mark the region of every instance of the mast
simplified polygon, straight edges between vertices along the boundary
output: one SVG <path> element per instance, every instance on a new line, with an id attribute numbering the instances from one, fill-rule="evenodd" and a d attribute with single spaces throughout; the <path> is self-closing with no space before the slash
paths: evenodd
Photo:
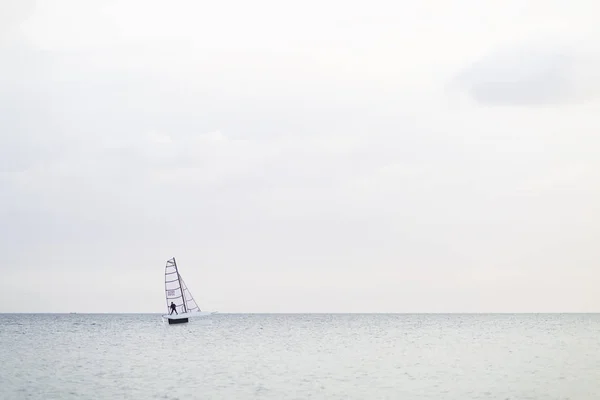
<path id="1" fill-rule="evenodd" d="M 178 271 L 177 265 L 175 259 L 175 257 L 173 257 L 173 262 L 179 283 L 179 285 L 182 297 L 183 303 L 184 313 L 187 313 L 187 307 L 186 302 L 187 302 L 185 297 L 184 290 L 182 284 L 180 275 Z"/>

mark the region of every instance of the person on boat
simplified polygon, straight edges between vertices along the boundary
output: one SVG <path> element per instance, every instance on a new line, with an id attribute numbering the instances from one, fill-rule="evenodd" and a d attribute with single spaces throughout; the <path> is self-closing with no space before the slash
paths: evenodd
<path id="1" fill-rule="evenodd" d="M 176 306 L 173 301 L 170 305 L 171 311 L 169 315 L 173 315 L 172 314 L 174 311 L 178 316 L 178 313 L 176 309 Z"/>

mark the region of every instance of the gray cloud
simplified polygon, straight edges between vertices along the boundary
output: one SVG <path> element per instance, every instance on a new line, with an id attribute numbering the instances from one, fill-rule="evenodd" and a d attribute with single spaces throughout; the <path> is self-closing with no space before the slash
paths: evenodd
<path id="1" fill-rule="evenodd" d="M 14 31 L 18 28 L 20 24 L 33 14 L 35 7 L 36 0 L 25 0 L 16 2 L 8 0 L 0 1 L 0 45 L 9 39 L 9 35 L 14 40 Z"/>
<path id="2" fill-rule="evenodd" d="M 452 84 L 464 90 L 478 103 L 488 105 L 553 105 L 585 102 L 597 97 L 600 91 L 600 54 L 596 52 L 586 53 L 576 43 L 570 46 L 552 45 L 530 45 L 500 50 L 493 52 L 461 71 Z"/>

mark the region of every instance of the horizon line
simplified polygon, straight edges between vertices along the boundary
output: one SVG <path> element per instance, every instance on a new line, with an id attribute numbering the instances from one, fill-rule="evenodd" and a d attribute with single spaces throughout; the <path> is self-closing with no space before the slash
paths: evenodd
<path id="1" fill-rule="evenodd" d="M 215 312 L 215 315 L 497 315 L 526 314 L 600 314 L 600 311 L 503 311 L 501 312 Z M 85 315 L 163 315 L 165 312 L 113 312 L 109 311 L 103 312 L 36 312 L 32 311 L 22 312 L 0 311 L 0 315 L 37 315 L 41 314 L 52 315 L 72 315 L 76 314 Z"/>

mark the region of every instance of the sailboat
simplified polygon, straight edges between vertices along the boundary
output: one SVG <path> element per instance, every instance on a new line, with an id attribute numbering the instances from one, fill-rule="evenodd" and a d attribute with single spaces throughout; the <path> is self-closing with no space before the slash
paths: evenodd
<path id="1" fill-rule="evenodd" d="M 210 312 L 202 311 L 197 304 L 179 272 L 175 258 L 167 260 L 165 268 L 165 291 L 167 306 L 167 314 L 162 316 L 170 324 L 179 324 L 189 322 L 189 318 L 200 317 L 207 317 L 217 312 Z"/>

